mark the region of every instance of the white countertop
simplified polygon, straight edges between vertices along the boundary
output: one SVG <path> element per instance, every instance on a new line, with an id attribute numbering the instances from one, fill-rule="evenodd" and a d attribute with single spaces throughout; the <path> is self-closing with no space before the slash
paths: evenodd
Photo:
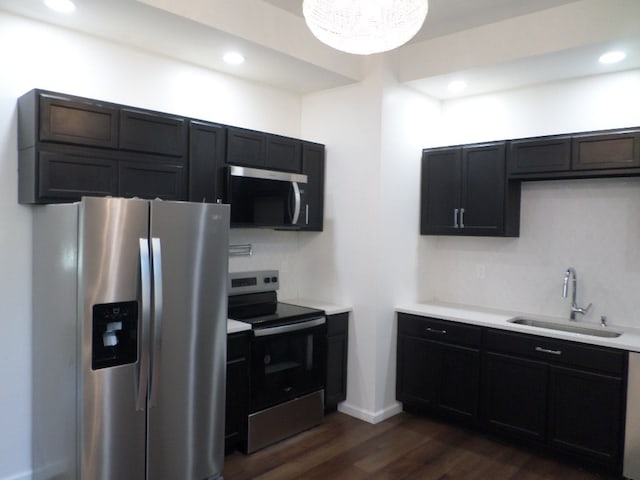
<path id="1" fill-rule="evenodd" d="M 320 309 L 325 311 L 326 315 L 333 315 L 343 313 L 351 312 L 353 308 L 346 306 L 341 306 L 326 302 L 303 298 L 296 298 L 294 299 L 289 299 L 279 300 L 280 302 L 302 306 L 304 307 Z"/>
<path id="2" fill-rule="evenodd" d="M 598 324 L 579 321 L 575 322 L 560 318 L 548 317 L 520 312 L 504 311 L 472 306 L 439 303 L 401 304 L 395 307 L 396 312 L 425 316 L 464 323 L 496 328 L 518 332 L 568 340 L 632 351 L 640 352 L 640 329 L 625 327 L 612 326 L 602 327 Z M 619 337 L 613 338 L 602 337 L 515 324 L 508 321 L 518 316 L 597 329 L 606 329 L 623 333 Z"/>
<path id="3" fill-rule="evenodd" d="M 235 320 L 229 319 L 227 321 L 227 334 L 230 334 L 239 332 L 249 330 L 251 329 L 251 325 L 247 323 Z"/>

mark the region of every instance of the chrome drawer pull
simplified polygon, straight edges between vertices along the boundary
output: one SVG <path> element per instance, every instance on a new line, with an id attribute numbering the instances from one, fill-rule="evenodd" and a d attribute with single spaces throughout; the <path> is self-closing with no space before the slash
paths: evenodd
<path id="1" fill-rule="evenodd" d="M 554 350 L 548 349 L 541 347 L 537 347 L 534 349 L 538 352 L 546 353 L 556 355 L 561 355 L 562 353 L 562 351 L 558 350 Z"/>
<path id="2" fill-rule="evenodd" d="M 427 327 L 425 331 L 427 333 L 434 333 L 441 334 L 443 335 L 447 333 L 446 330 L 443 330 L 433 329 L 429 327 Z"/>

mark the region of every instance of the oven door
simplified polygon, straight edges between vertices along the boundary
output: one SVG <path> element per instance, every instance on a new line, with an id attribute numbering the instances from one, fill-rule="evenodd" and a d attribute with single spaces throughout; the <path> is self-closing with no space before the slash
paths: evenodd
<path id="1" fill-rule="evenodd" d="M 251 357 L 251 391 L 250 414 L 295 398 L 324 388 L 326 373 L 326 358 L 327 352 L 326 321 L 325 317 L 318 317 L 304 322 L 254 329 L 253 333 Z"/>

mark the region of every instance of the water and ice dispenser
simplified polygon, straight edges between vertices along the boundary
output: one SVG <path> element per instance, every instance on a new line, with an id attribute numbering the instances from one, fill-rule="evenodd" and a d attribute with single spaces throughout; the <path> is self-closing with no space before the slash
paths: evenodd
<path id="1" fill-rule="evenodd" d="M 92 369 L 95 370 L 137 362 L 138 328 L 138 303 L 134 301 L 102 304 L 93 305 L 92 332 Z"/>

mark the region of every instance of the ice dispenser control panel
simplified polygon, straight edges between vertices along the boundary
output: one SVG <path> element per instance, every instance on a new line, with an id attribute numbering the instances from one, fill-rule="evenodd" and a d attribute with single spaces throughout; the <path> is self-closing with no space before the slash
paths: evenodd
<path id="1" fill-rule="evenodd" d="M 133 301 L 115 303 L 97 304 L 93 306 L 92 331 L 92 369 L 95 370 L 137 362 L 138 303 Z"/>

